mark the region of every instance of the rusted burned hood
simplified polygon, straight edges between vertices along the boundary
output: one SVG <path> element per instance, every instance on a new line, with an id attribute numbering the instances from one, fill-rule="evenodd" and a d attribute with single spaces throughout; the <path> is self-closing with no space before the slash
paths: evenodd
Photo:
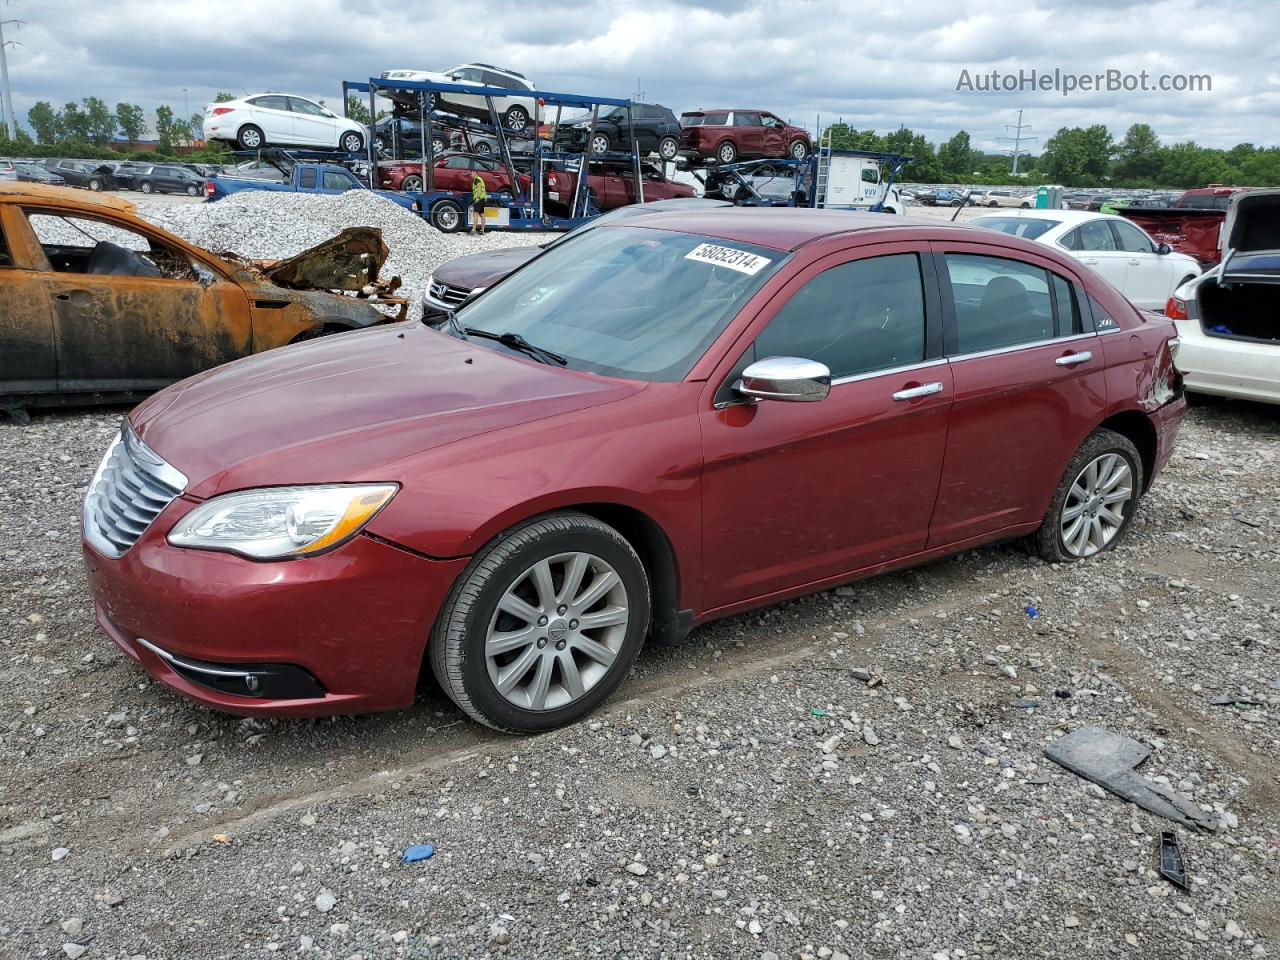
<path id="1" fill-rule="evenodd" d="M 360 291 L 378 281 L 380 271 L 390 254 L 379 229 L 370 227 L 352 227 L 344 230 L 336 236 L 287 259 L 277 261 L 263 260 L 252 261 L 251 265 L 262 278 L 278 286 L 298 290 L 331 290 Z"/>

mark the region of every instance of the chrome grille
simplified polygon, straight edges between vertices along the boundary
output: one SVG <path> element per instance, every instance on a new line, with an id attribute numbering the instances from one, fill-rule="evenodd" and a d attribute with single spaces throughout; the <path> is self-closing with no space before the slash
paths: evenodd
<path id="1" fill-rule="evenodd" d="M 100 552 L 113 557 L 119 557 L 137 541 L 163 509 L 186 488 L 187 478 L 157 455 L 138 439 L 127 422 L 104 457 L 91 483 L 84 503 L 83 524 L 86 539 Z"/>
<path id="2" fill-rule="evenodd" d="M 428 290 L 429 296 L 438 303 L 450 306 L 461 306 L 471 295 L 472 291 L 433 280 L 430 284 Z"/>

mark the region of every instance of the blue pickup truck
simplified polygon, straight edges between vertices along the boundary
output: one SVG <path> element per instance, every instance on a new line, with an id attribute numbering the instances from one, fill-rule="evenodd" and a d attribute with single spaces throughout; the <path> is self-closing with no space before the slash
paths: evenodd
<path id="1" fill-rule="evenodd" d="M 368 190 L 368 186 L 347 169 L 337 164 L 296 160 L 286 155 L 263 156 L 262 161 L 239 168 L 244 174 L 224 173 L 209 178 L 206 193 L 207 201 L 212 202 L 233 194 L 249 190 L 337 195 L 352 190 Z M 418 205 L 414 198 L 396 191 L 379 190 L 375 192 L 410 210 L 417 211 Z"/>

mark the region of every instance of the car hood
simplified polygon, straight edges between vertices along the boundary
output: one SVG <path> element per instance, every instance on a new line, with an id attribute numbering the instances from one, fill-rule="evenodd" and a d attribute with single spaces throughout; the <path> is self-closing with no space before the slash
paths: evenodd
<path id="1" fill-rule="evenodd" d="M 627 397 L 643 389 L 644 384 L 618 381 L 544 365 L 453 338 L 413 321 L 327 337 L 246 358 L 185 380 L 153 396 L 129 416 L 138 435 L 149 447 L 189 478 L 187 493 L 199 498 L 257 486 L 366 481 L 412 481 L 414 456 L 467 438 Z"/>
<path id="2" fill-rule="evenodd" d="M 522 266 L 543 251 L 537 245 L 526 245 L 478 253 L 455 258 L 435 270 L 434 277 L 442 283 L 468 290 L 487 287 Z"/>

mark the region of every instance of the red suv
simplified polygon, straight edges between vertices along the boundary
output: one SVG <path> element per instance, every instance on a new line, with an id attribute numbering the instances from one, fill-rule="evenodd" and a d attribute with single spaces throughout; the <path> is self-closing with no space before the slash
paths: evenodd
<path id="1" fill-rule="evenodd" d="M 641 215 L 593 228 L 535 258 L 432 327 L 412 321 L 266 352 L 171 386 L 133 410 L 91 481 L 83 510 L 84 552 L 98 623 L 119 646 L 169 688 L 214 707 L 249 715 L 318 715 L 409 707 L 425 667 L 466 714 L 505 731 L 539 731 L 574 721 L 600 705 L 625 677 L 644 642 L 676 643 L 696 624 L 994 541 L 1028 536 L 1049 561 L 1078 561 L 1114 546 L 1131 524 L 1140 497 L 1170 457 L 1185 405 L 1171 355 L 1172 323 L 1134 309 L 1118 292 L 1063 251 L 983 229 L 853 212 L 727 208 Z"/>
<path id="2" fill-rule="evenodd" d="M 596 203 L 602 213 L 637 202 L 635 175 L 631 168 L 612 169 L 598 164 L 591 164 L 588 175 L 588 185 L 594 194 Z M 692 197 L 696 194 L 692 186 L 668 180 L 660 169 L 650 165 L 641 165 L 641 174 L 644 202 Z M 550 170 L 545 174 L 548 208 L 564 213 L 572 202 L 578 178 L 577 173 L 563 170 Z"/>
<path id="3" fill-rule="evenodd" d="M 741 159 L 778 158 L 805 159 L 811 151 L 811 142 L 808 132 L 801 128 L 789 125 L 771 113 L 759 110 L 712 110 L 687 112 L 681 115 L 684 148 L 702 158 L 712 158 L 725 165 Z"/>

